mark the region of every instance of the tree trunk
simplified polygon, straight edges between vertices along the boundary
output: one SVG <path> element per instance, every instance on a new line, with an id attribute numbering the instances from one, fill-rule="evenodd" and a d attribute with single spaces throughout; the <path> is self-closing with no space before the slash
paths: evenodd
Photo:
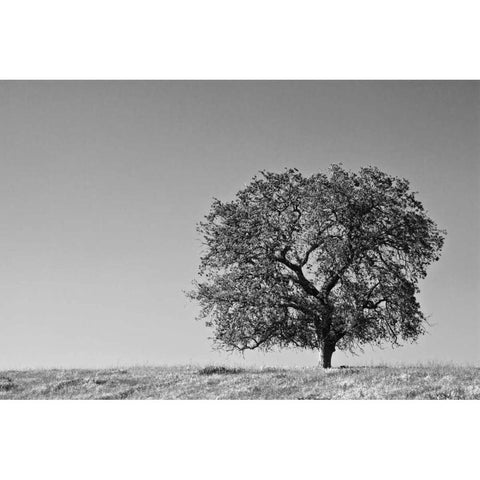
<path id="1" fill-rule="evenodd" d="M 325 368 L 331 368 L 331 359 L 333 354 L 335 350 L 335 345 L 330 343 L 324 342 L 321 349 L 320 356 L 320 362 L 322 367 Z"/>

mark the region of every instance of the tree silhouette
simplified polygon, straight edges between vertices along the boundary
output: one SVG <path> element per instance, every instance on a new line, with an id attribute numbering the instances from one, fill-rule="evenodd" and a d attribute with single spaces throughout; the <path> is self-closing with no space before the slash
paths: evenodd
<path id="1" fill-rule="evenodd" d="M 228 350 L 269 349 L 276 347 L 294 347 L 320 350 L 322 367 L 331 368 L 331 357 L 336 348 L 353 350 L 365 344 L 381 344 L 386 341 L 398 346 L 400 340 L 414 340 L 425 331 L 425 318 L 416 299 L 419 280 L 425 277 L 428 265 L 439 259 L 445 232 L 438 229 L 410 189 L 408 180 L 391 176 L 374 167 L 363 168 L 357 173 L 347 171 L 339 165 L 332 165 L 328 172 L 305 177 L 296 169 L 287 169 L 281 173 L 261 172 L 228 203 L 215 198 L 208 214 L 198 227 L 203 239 L 204 248 L 199 269 L 199 278 L 189 296 L 200 302 L 200 315 L 214 331 L 215 345 Z"/>

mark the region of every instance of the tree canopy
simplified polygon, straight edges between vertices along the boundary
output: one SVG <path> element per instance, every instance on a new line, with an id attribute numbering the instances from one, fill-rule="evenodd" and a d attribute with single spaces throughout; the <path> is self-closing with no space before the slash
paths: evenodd
<path id="1" fill-rule="evenodd" d="M 327 173 L 318 173 L 305 178 L 297 169 L 287 169 L 280 173 L 262 171 L 229 202 L 214 199 L 209 212 L 198 226 L 204 248 L 200 262 L 199 277 L 189 295 L 201 304 L 200 315 L 214 331 L 213 342 L 221 348 L 241 351 L 258 348 L 293 347 L 320 350 L 324 367 L 330 367 L 332 355 L 336 348 L 353 350 L 365 344 L 378 344 L 414 340 L 425 331 L 425 317 L 416 298 L 419 280 L 426 276 L 428 266 L 439 258 L 445 235 L 429 217 L 406 179 L 391 176 L 374 167 L 364 167 L 357 173 L 345 170 L 341 165 L 332 165 Z"/>

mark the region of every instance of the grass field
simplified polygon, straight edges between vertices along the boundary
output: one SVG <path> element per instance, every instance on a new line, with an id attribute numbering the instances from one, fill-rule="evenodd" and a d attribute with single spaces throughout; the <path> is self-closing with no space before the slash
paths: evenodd
<path id="1" fill-rule="evenodd" d="M 429 365 L 430 366 L 368 367 L 335 368 L 328 370 L 313 368 L 235 368 L 218 366 L 196 367 L 192 366 L 174 367 L 139 367 L 98 370 L 78 369 L 24 370 L 0 372 L 0 399 L 480 399 L 480 367 L 464 367 Z"/>

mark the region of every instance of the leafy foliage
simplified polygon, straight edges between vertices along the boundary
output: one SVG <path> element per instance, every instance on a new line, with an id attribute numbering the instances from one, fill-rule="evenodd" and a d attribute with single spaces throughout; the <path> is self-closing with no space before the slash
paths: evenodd
<path id="1" fill-rule="evenodd" d="M 262 172 L 231 201 L 225 202 L 215 199 L 208 214 L 198 228 L 205 242 L 199 270 L 201 279 L 189 295 L 201 303 L 201 315 L 214 330 L 214 342 L 222 348 L 240 350 L 259 348 L 268 349 L 276 346 L 321 349 L 330 357 L 335 348 L 352 349 L 367 343 L 397 342 L 415 339 L 424 332 L 425 318 L 416 299 L 419 280 L 425 277 L 428 265 L 439 259 L 445 232 L 438 229 L 410 189 L 408 180 L 390 176 L 375 167 L 364 167 L 357 173 L 344 170 L 340 165 L 331 165 L 329 172 L 305 177 L 297 169 L 288 169 L 281 173 Z"/>

